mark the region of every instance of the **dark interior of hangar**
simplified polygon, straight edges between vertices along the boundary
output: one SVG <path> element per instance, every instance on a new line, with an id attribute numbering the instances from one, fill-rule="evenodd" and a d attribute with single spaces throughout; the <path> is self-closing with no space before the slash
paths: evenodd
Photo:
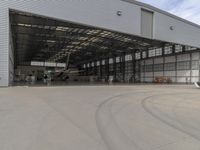
<path id="1" fill-rule="evenodd" d="M 38 81 L 42 82 L 53 81 L 89 81 L 104 82 L 112 80 L 114 82 L 140 82 L 140 67 L 138 59 L 144 59 L 150 57 L 149 50 L 154 49 L 158 49 L 160 54 L 154 56 L 164 55 L 164 47 L 171 47 L 172 53 L 175 48 L 173 44 L 143 38 L 102 29 L 73 23 L 39 16 L 28 13 L 14 11 L 10 11 L 11 32 L 14 49 L 15 82 L 34 82 Z"/>

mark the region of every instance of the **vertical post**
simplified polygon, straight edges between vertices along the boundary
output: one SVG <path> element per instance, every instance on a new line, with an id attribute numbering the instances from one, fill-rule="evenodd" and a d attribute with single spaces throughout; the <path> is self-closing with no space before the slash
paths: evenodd
<path id="1" fill-rule="evenodd" d="M 94 74 L 96 77 L 97 73 L 97 61 L 95 61 L 94 64 Z"/>
<path id="2" fill-rule="evenodd" d="M 175 52 L 175 45 L 173 45 L 172 48 L 172 54 L 174 54 L 175 58 L 175 82 L 177 83 L 178 82 L 177 69 L 177 62 L 178 64 L 177 59 L 177 54 Z"/>
<path id="3" fill-rule="evenodd" d="M 149 57 L 149 49 L 147 49 L 146 52 L 146 59 L 150 58 Z"/>
<path id="4" fill-rule="evenodd" d="M 164 50 L 164 46 L 162 47 L 162 51 L 163 63 L 163 75 L 165 78 L 165 59 Z"/>
<path id="5" fill-rule="evenodd" d="M 132 63 L 133 67 L 132 65 L 133 73 L 133 77 L 132 77 L 134 84 L 136 81 L 136 65 L 135 54 L 135 50 L 132 54 Z"/>
<path id="6" fill-rule="evenodd" d="M 185 52 L 186 50 L 186 46 L 182 46 L 182 52 Z"/>
<path id="7" fill-rule="evenodd" d="M 100 69 L 100 77 L 102 80 L 102 74 L 103 76 L 102 69 L 102 58 L 100 61 L 100 67 L 99 65 Z"/>
<path id="8" fill-rule="evenodd" d="M 175 45 L 172 45 L 172 54 L 175 54 Z"/>
<path id="9" fill-rule="evenodd" d="M 90 77 L 92 70 L 91 62 L 89 62 L 89 73 L 88 71 Z"/>
<path id="10" fill-rule="evenodd" d="M 200 80 L 200 63 L 199 65 L 200 61 L 200 51 L 199 54 L 199 59 L 198 68 L 199 72 L 198 79 L 198 83 Z"/>
<path id="11" fill-rule="evenodd" d="M 107 58 L 105 62 L 105 64 L 106 70 L 105 68 L 106 72 L 107 80 L 109 79 L 109 58 Z"/>
<path id="12" fill-rule="evenodd" d="M 126 68 L 125 59 L 125 51 L 122 55 L 122 70 L 123 82 L 125 82 L 125 70 L 126 72 L 125 66 Z"/>
<path id="13" fill-rule="evenodd" d="M 111 58 L 108 58 L 107 62 L 108 60 L 107 73 L 108 78 L 109 80 L 110 72 L 110 60 L 109 59 Z"/>
<path id="14" fill-rule="evenodd" d="M 114 56 L 113 61 L 113 65 L 114 77 L 114 81 L 116 81 L 117 70 L 116 67 L 116 56 Z"/>
<path id="15" fill-rule="evenodd" d="M 192 53 L 190 53 L 190 83 L 192 83 Z"/>
<path id="16" fill-rule="evenodd" d="M 143 57 L 143 54 L 141 50 L 140 52 L 140 59 L 144 58 Z"/>
<path id="17" fill-rule="evenodd" d="M 68 70 L 69 69 L 69 65 L 70 53 L 67 53 L 66 66 L 65 70 Z"/>
<path id="18" fill-rule="evenodd" d="M 143 76 L 143 81 L 146 82 L 146 60 L 144 60 L 144 64 L 142 65 L 144 65 Z M 141 62 L 140 60 L 140 64 L 141 66 Z M 140 71 L 141 71 L 141 70 L 140 69 Z"/>
<path id="19" fill-rule="evenodd" d="M 86 67 L 86 76 L 88 76 L 88 70 L 89 72 L 88 64 L 87 62 Z"/>
<path id="20" fill-rule="evenodd" d="M 165 46 L 163 46 L 162 49 L 162 56 L 165 56 Z"/>
<path id="21" fill-rule="evenodd" d="M 154 58 L 152 58 L 152 75 L 153 79 L 152 81 L 153 83 L 155 77 L 155 73 L 154 64 L 155 66 Z"/>
<path id="22" fill-rule="evenodd" d="M 177 55 L 175 55 L 175 81 L 177 84 L 178 80 L 177 77 L 178 79 L 177 74 Z"/>

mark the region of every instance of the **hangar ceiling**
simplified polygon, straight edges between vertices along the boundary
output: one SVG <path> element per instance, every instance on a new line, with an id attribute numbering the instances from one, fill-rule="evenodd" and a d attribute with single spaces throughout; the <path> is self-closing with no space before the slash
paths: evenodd
<path id="1" fill-rule="evenodd" d="M 23 64 L 32 61 L 40 61 L 61 62 L 65 62 L 67 57 L 71 52 L 70 63 L 75 64 L 82 64 L 86 62 L 111 57 L 117 56 L 124 52 L 127 53 L 132 53 L 138 51 L 145 51 L 153 47 L 162 47 L 165 43 L 158 41 L 145 39 L 130 35 L 114 32 L 97 28 L 72 23 L 39 16 L 28 13 L 14 11 L 10 11 L 10 15 L 11 29 L 13 39 L 15 55 L 15 65 Z"/>

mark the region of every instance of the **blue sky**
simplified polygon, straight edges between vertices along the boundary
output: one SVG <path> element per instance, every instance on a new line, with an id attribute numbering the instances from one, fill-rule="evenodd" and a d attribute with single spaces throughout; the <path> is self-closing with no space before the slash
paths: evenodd
<path id="1" fill-rule="evenodd" d="M 200 25 L 200 0 L 137 0 L 151 5 L 152 5 L 158 8 L 162 9 L 178 16 L 193 22 Z"/>

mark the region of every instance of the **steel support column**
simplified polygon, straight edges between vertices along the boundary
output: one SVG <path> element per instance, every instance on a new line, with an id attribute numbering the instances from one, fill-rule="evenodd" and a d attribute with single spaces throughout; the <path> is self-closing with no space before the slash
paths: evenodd
<path id="1" fill-rule="evenodd" d="M 125 60 L 125 54 L 126 56 L 125 51 L 123 54 L 122 52 L 121 61 L 121 69 L 123 80 L 124 83 L 125 81 L 125 70 L 126 72 L 125 67 L 126 67 Z"/>
<path id="2" fill-rule="evenodd" d="M 175 82 L 177 83 L 178 82 L 177 71 L 177 62 L 178 64 L 177 59 L 177 55 L 175 55 Z"/>
<path id="3" fill-rule="evenodd" d="M 132 67 L 133 71 L 132 82 L 134 82 L 135 84 L 136 80 L 136 65 L 135 52 L 133 52 L 132 55 L 132 65 L 133 65 Z"/>
<path id="4" fill-rule="evenodd" d="M 109 58 L 108 58 L 106 59 L 105 60 L 105 67 L 106 79 L 108 82 L 109 76 Z"/>
<path id="5" fill-rule="evenodd" d="M 87 63 L 86 66 L 86 76 L 88 76 L 89 68 Z"/>
<path id="6" fill-rule="evenodd" d="M 190 53 L 190 83 L 192 83 L 192 53 Z"/>
<path id="7" fill-rule="evenodd" d="M 164 51 L 164 47 L 162 47 L 162 51 L 163 63 L 163 75 L 165 78 L 165 58 Z"/>
<path id="8" fill-rule="evenodd" d="M 116 66 L 117 68 L 116 63 L 116 57 L 114 57 L 113 60 L 113 67 L 114 77 L 114 81 L 118 80 L 117 79 L 116 77 L 117 75 L 117 71 Z"/>
<path id="9" fill-rule="evenodd" d="M 95 61 L 94 64 L 94 75 L 96 76 L 98 74 L 97 67 L 97 61 Z"/>
<path id="10" fill-rule="evenodd" d="M 99 65 L 100 69 L 100 78 L 102 79 L 103 74 L 102 69 L 103 69 L 102 66 L 102 58 L 100 61 L 100 67 Z"/>

